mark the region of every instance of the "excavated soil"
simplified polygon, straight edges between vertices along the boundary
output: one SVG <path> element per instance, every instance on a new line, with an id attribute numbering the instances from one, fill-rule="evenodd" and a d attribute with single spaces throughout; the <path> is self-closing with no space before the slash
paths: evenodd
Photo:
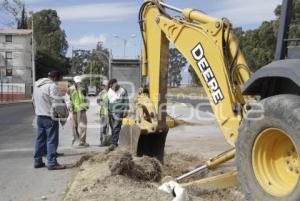
<path id="1" fill-rule="evenodd" d="M 160 181 L 164 181 L 163 177 L 168 176 L 176 177 L 190 170 L 194 167 L 204 163 L 205 159 L 179 153 L 173 153 L 165 155 L 164 165 L 162 165 L 155 159 L 147 157 L 136 158 L 126 151 L 117 150 L 106 154 L 98 154 L 93 156 L 85 157 L 85 160 L 80 167 L 79 172 L 71 185 L 64 199 L 66 201 L 136 201 L 170 201 L 173 199 L 172 195 L 162 192 L 157 189 L 160 185 Z M 243 196 L 239 188 L 232 188 L 214 192 L 210 192 L 205 194 L 198 194 L 194 192 L 189 192 L 190 200 L 201 201 L 244 201 Z M 202 177 L 200 175 L 189 180 L 192 180 Z"/>
<path id="2" fill-rule="evenodd" d="M 108 164 L 112 176 L 119 175 L 123 175 L 136 180 L 139 181 L 143 181 L 158 182 L 161 180 L 162 176 L 162 167 L 160 163 L 157 159 L 148 157 L 149 156 L 145 156 L 138 158 L 137 157 L 133 158 L 131 154 L 129 152 L 123 151 L 119 151 L 121 152 L 113 152 L 110 157 Z"/>

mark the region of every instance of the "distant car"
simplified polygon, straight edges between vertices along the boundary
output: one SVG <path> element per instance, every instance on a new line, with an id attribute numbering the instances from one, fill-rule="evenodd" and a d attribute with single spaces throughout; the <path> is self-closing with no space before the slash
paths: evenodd
<path id="1" fill-rule="evenodd" d="M 97 95 L 97 91 L 96 86 L 88 86 L 88 96 L 96 96 Z"/>

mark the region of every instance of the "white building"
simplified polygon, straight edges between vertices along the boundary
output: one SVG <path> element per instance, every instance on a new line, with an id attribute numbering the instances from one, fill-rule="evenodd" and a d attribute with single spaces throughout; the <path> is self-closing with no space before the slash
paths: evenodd
<path id="1" fill-rule="evenodd" d="M 31 97 L 32 81 L 32 31 L 30 30 L 5 29 L 0 29 L 0 80 L 3 83 L 16 83 L 20 84 L 21 83 L 25 84 L 25 97 Z"/>

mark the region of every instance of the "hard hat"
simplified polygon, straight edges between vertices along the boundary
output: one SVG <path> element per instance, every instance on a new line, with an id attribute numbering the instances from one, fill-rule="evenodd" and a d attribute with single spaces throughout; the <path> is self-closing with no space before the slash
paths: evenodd
<path id="1" fill-rule="evenodd" d="M 82 81 L 82 80 L 81 76 L 75 76 L 73 79 L 74 82 L 77 83 L 81 83 Z"/>
<path id="2" fill-rule="evenodd" d="M 108 84 L 108 80 L 104 80 L 103 79 L 102 84 L 106 86 Z"/>

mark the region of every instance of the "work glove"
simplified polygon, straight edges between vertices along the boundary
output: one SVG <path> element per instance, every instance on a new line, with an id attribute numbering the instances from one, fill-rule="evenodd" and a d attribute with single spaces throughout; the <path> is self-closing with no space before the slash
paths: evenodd
<path id="1" fill-rule="evenodd" d="M 188 195 L 187 194 L 184 188 L 180 186 L 177 182 L 173 181 L 169 181 L 169 182 L 162 184 L 159 188 L 159 190 L 172 194 L 174 197 L 175 198 L 171 201 L 189 201 Z"/>

